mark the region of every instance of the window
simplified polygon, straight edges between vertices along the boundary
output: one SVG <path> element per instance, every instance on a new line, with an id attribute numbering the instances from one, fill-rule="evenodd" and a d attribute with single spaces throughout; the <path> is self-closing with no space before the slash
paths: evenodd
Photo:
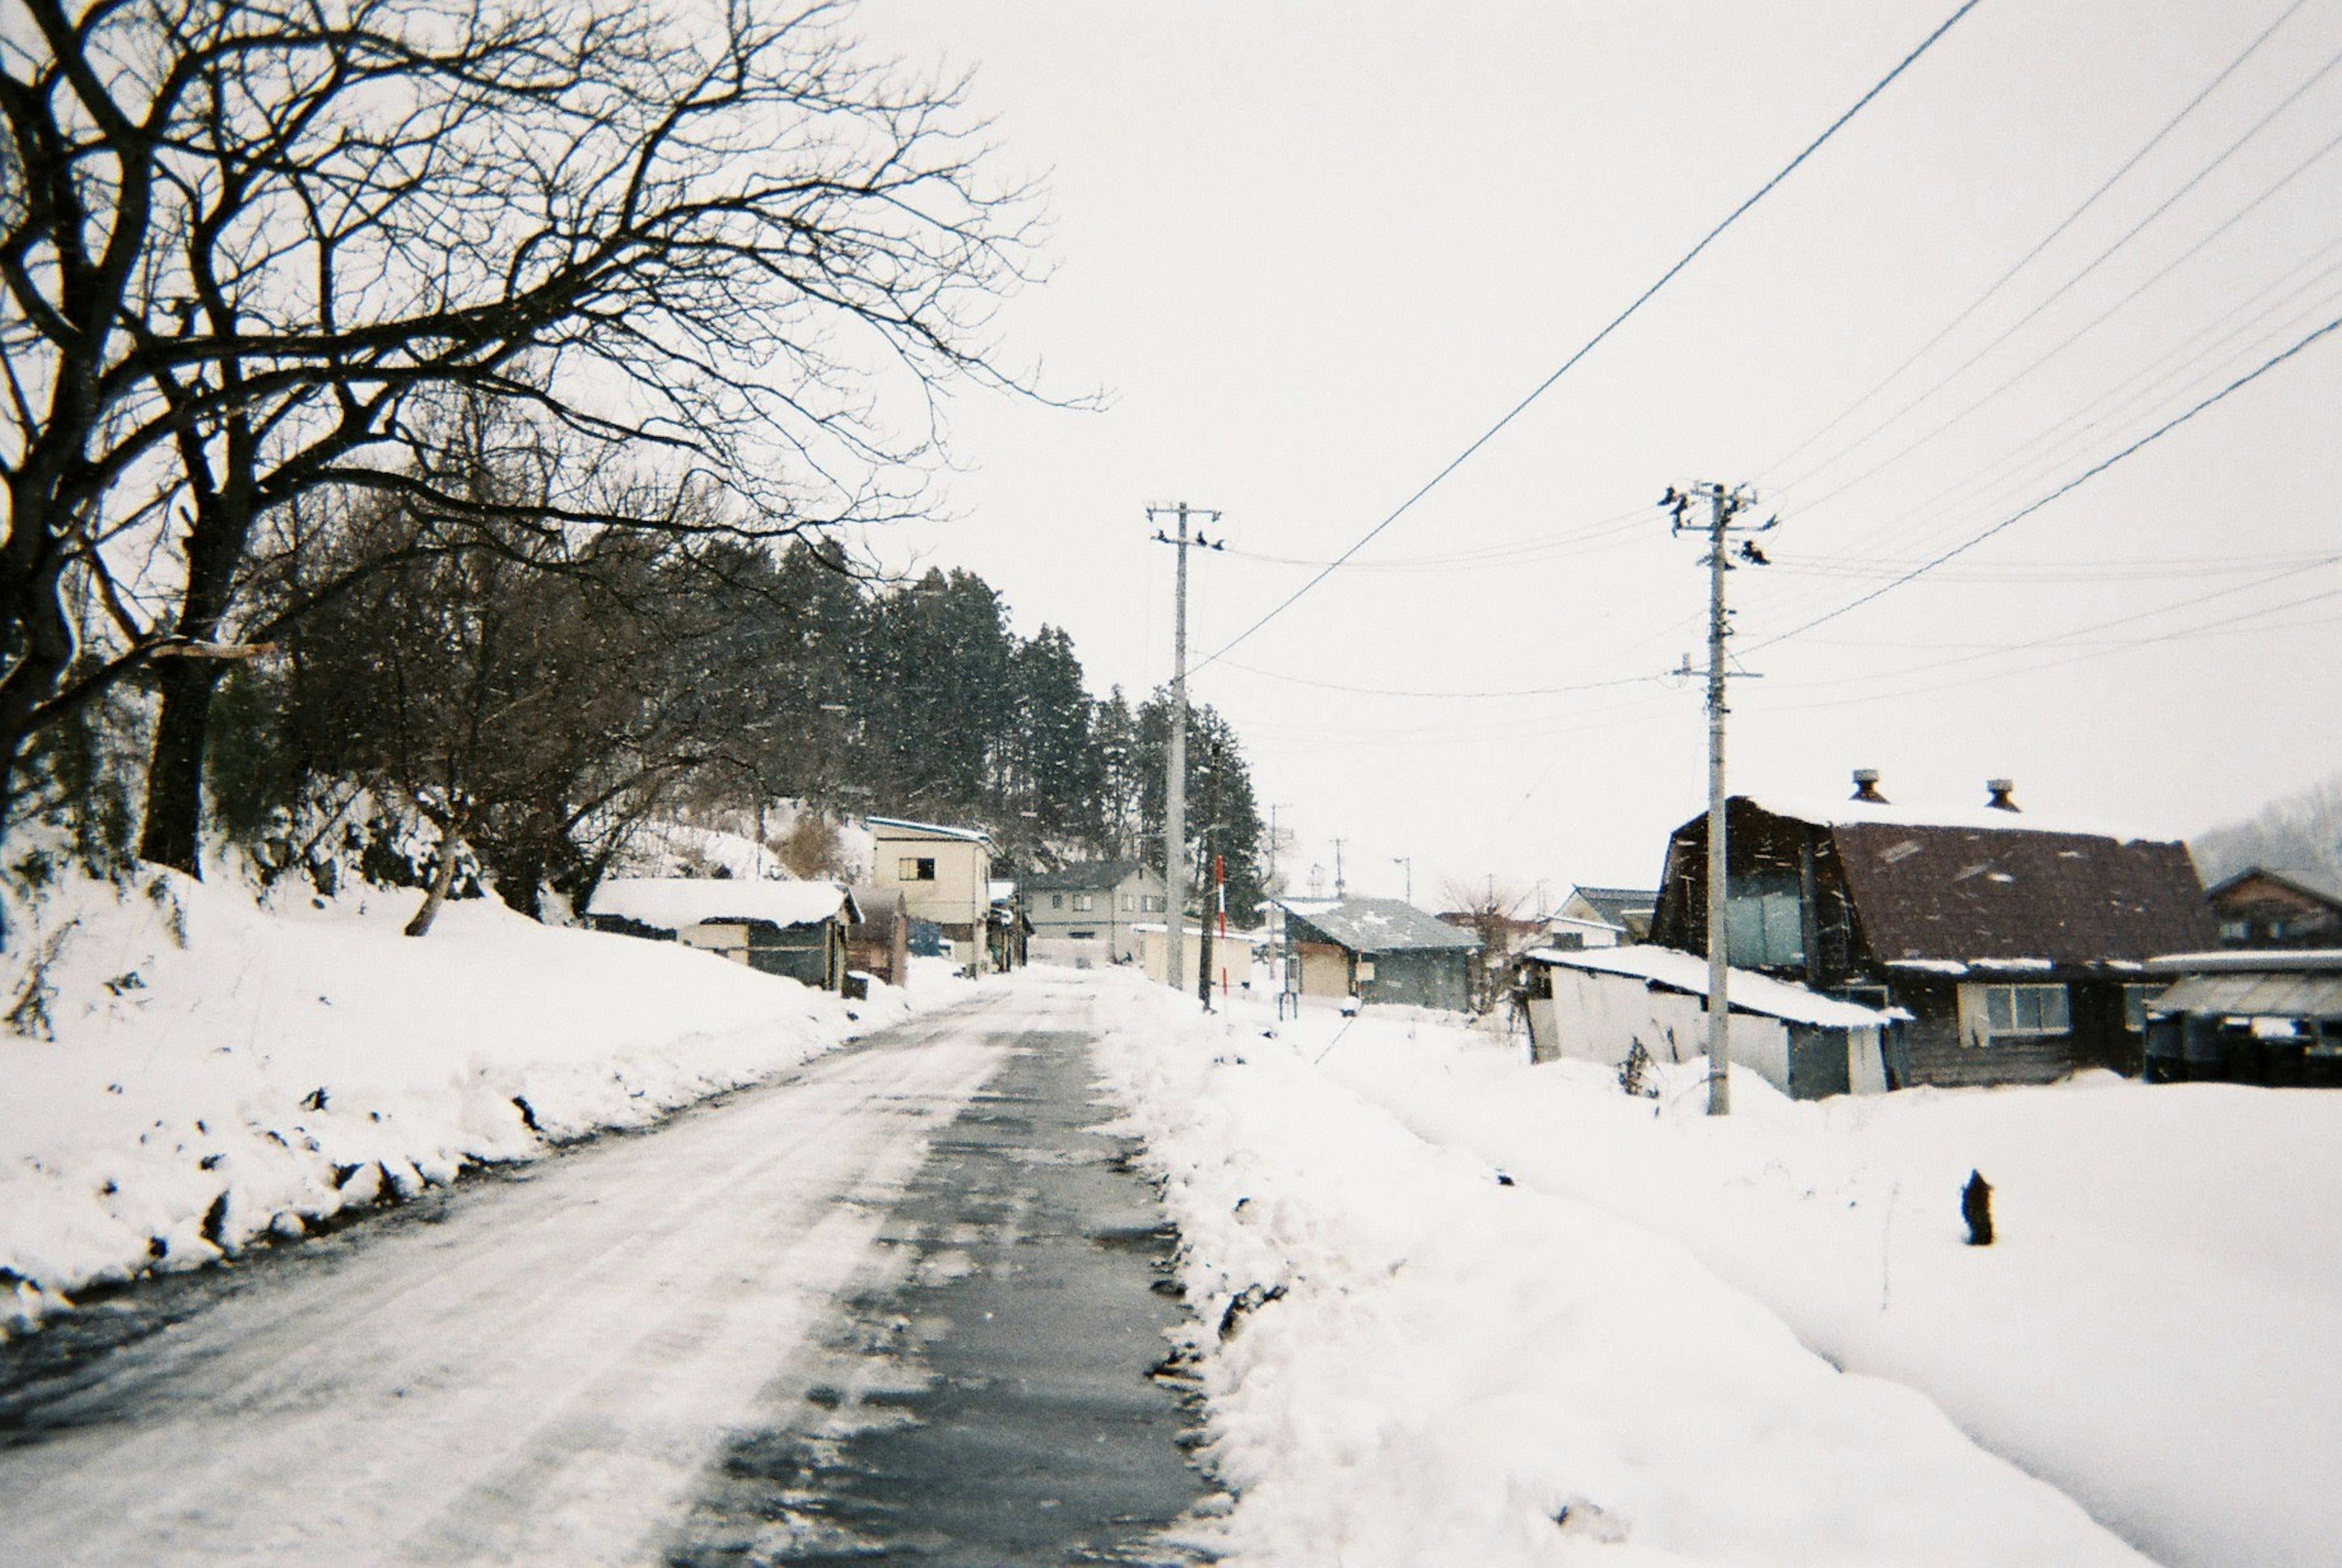
<path id="1" fill-rule="evenodd" d="M 936 880 L 936 861 L 929 857 L 904 857 L 899 861 L 898 880 L 906 882 L 931 882 Z"/>
<path id="2" fill-rule="evenodd" d="M 1120 895 L 1120 909 L 1126 914 L 1136 911 L 1137 904 L 1136 895 L 1126 893 Z"/>
<path id="3" fill-rule="evenodd" d="M 1804 962 L 1802 913 L 1795 874 L 1770 874 L 1729 881 L 1726 909 L 1727 962 L 1733 964 L 1756 967 L 1801 965 Z"/>
<path id="4" fill-rule="evenodd" d="M 2223 941 L 2241 942 L 2250 939 L 2250 925 L 2247 920 L 2229 920 L 2220 923 L 2219 934 Z"/>
<path id="5" fill-rule="evenodd" d="M 1142 913 L 1162 913 L 1166 909 L 1166 896 L 1147 894 L 1141 897 Z"/>
<path id="6" fill-rule="evenodd" d="M 1094 894 L 1083 894 L 1075 895 L 1074 909 L 1077 912 L 1091 912 L 1095 910 L 1096 899 Z"/>
<path id="7" fill-rule="evenodd" d="M 2062 985 L 2023 984 L 1984 986 L 1987 1031 L 1990 1035 L 2041 1035 L 2068 1033 L 2070 1026 L 2067 988 Z"/>
<path id="8" fill-rule="evenodd" d="M 1097 937 L 1097 933 L 1092 929 L 1076 929 L 1067 931 L 1066 937 L 1070 940 L 1090 940 Z"/>
<path id="9" fill-rule="evenodd" d="M 2145 1033 L 2149 1002 L 2163 987 L 2152 984 L 2126 984 L 2123 988 L 2125 1026 L 2130 1033 Z"/>
<path id="10" fill-rule="evenodd" d="M 1051 909 L 1056 910 L 1062 910 L 1065 906 L 1065 896 L 1061 894 L 1052 894 L 1051 898 Z"/>

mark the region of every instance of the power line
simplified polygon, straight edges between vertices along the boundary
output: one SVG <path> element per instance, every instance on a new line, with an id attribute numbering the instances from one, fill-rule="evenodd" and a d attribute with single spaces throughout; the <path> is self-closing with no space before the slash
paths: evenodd
<path id="1" fill-rule="evenodd" d="M 1981 0 L 1964 0 L 1954 12 L 1792 159 L 1713 228 L 1541 383 L 1386 516 L 1301 586 L 1195 667 L 1199 673 L 1256 634 L 1346 563 L 1483 448 L 1659 292 L 1740 218 L 1773 191 L 1979 4 Z"/>
<path id="2" fill-rule="evenodd" d="M 1957 413 L 1865 470 L 1805 503 L 1807 507 L 1818 506 L 1862 484 L 1945 434 L 2024 381 L 2127 307 L 2342 146 L 2342 135 L 2336 135 L 2133 289 L 2022 369 L 1977 397 Z M 1942 389 L 2032 319 L 2051 302 L 2047 301 L 1921 398 Z M 1915 402 L 1837 455 L 1842 459 L 1887 429 L 1918 404 Z M 2342 64 L 2342 54 L 2336 55 L 2334 64 Z M 1817 469 L 1804 477 L 1810 478 L 1823 470 Z"/>
<path id="3" fill-rule="evenodd" d="M 1774 706 L 1768 712 L 1800 712 L 1855 705 L 1974 685 L 2159 644 L 2192 640 L 2237 628 L 2287 611 L 2342 597 L 2342 586 L 2245 611 L 2217 620 L 2068 653 L 2061 656 L 2002 670 L 1970 674 L 1926 684 Z M 2267 630 L 2299 629 L 2329 623 L 2320 621 Z"/>
<path id="4" fill-rule="evenodd" d="M 2171 210 L 2336 69 L 2342 66 L 2342 52 L 2337 52 L 2263 116 L 2115 241 L 2056 287 L 1992 340 L 1884 419 L 1817 464 L 1776 487 L 1785 493 L 1795 491 L 1865 445 L 1946 388 L 2038 317 Z M 2328 145 L 2265 194 L 2265 199 L 2332 149 Z M 2242 211 L 2228 220 L 2231 225 L 2245 215 Z"/>
<path id="5" fill-rule="evenodd" d="M 1767 468 L 1767 474 L 1796 459 L 1895 382 L 1961 326 L 2095 205 L 2190 115 L 2308 1 L 2295 0 L 2238 55 L 2080 204 L 1924 345 L 1804 441 Z"/>
<path id="6" fill-rule="evenodd" d="M 1387 688 L 1344 684 L 1282 674 L 1228 661 L 1226 668 L 1263 678 L 1344 694 L 1385 697 L 1438 700 L 1486 700 L 1553 695 L 1653 683 L 1664 678 L 1656 674 L 1630 676 L 1557 685 L 1496 690 L 1428 690 Z"/>
<path id="7" fill-rule="evenodd" d="M 1751 649 L 1770 646 L 1834 620 L 1895 590 L 2007 529 L 2099 475 L 2302 353 L 2320 340 L 2342 328 L 2342 317 L 2337 317 L 2229 384 L 2015 513 L 1889 582 L 1789 631 L 1762 640 Z"/>

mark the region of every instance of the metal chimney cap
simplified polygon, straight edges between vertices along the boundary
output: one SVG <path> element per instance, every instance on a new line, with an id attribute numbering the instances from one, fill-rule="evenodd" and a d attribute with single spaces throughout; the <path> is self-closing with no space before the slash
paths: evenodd
<path id="1" fill-rule="evenodd" d="M 1987 803 L 1987 808 L 2016 812 L 2021 811 L 2012 798 L 2014 784 L 2012 778 L 1994 778 L 1987 780 L 1987 786 L 1991 797 Z"/>
<path id="2" fill-rule="evenodd" d="M 1855 769 L 1852 775 L 1856 789 L 1852 800 L 1878 804 L 1887 804 L 1887 799 L 1877 788 L 1880 776 L 1879 770 L 1869 768 Z"/>

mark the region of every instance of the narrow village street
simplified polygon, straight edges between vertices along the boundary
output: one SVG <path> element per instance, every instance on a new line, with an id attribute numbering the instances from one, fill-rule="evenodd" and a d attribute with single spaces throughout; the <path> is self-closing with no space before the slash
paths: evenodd
<path id="1" fill-rule="evenodd" d="M 0 1349 L 0 1561 L 29 1563 L 810 1563 L 914 1553 L 922 1562 L 989 1563 L 1166 1560 L 1151 1539 L 1204 1491 L 1176 1440 L 1188 1417 L 1148 1376 L 1179 1309 L 1156 1286 L 1168 1246 L 1152 1193 L 1126 1167 L 1126 1144 L 1100 1134 L 1078 986 L 1001 991 L 874 1036 L 774 1084 L 425 1199 L 255 1263 L 145 1284 Z"/>

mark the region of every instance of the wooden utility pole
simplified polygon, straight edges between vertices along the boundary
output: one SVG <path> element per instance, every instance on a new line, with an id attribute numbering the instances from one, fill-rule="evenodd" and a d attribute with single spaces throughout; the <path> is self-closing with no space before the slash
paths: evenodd
<path id="1" fill-rule="evenodd" d="M 1205 539 L 1199 532 L 1191 538 L 1188 525 L 1191 514 L 1218 521 L 1219 512 L 1192 509 L 1185 501 L 1146 508 L 1150 521 L 1164 512 L 1176 514 L 1176 536 L 1171 538 L 1157 528 L 1154 540 L 1176 547 L 1174 674 L 1166 772 L 1165 865 L 1166 918 L 1166 983 L 1175 990 L 1182 986 L 1185 905 L 1186 889 L 1185 801 L 1186 784 L 1187 560 L 1189 547 L 1220 549 L 1221 544 Z"/>
<path id="2" fill-rule="evenodd" d="M 1726 573 L 1734 567 L 1726 546 L 1734 518 L 1757 500 L 1750 488 L 1701 481 L 1680 491 L 1670 485 L 1659 504 L 1671 514 L 1671 532 L 1701 532 L 1707 535 L 1710 589 L 1706 703 L 1708 717 L 1708 804 L 1706 832 L 1706 944 L 1709 972 L 1706 1020 L 1710 1115 L 1729 1114 L 1728 898 L 1726 808 L 1726 641 L 1730 634 L 1726 601 Z M 1758 566 L 1768 563 L 1751 540 L 1742 540 L 1739 559 Z M 1687 516 L 1698 503 L 1705 503 L 1709 515 L 1704 525 Z M 1769 531 L 1778 520 L 1773 519 L 1741 533 Z"/>

